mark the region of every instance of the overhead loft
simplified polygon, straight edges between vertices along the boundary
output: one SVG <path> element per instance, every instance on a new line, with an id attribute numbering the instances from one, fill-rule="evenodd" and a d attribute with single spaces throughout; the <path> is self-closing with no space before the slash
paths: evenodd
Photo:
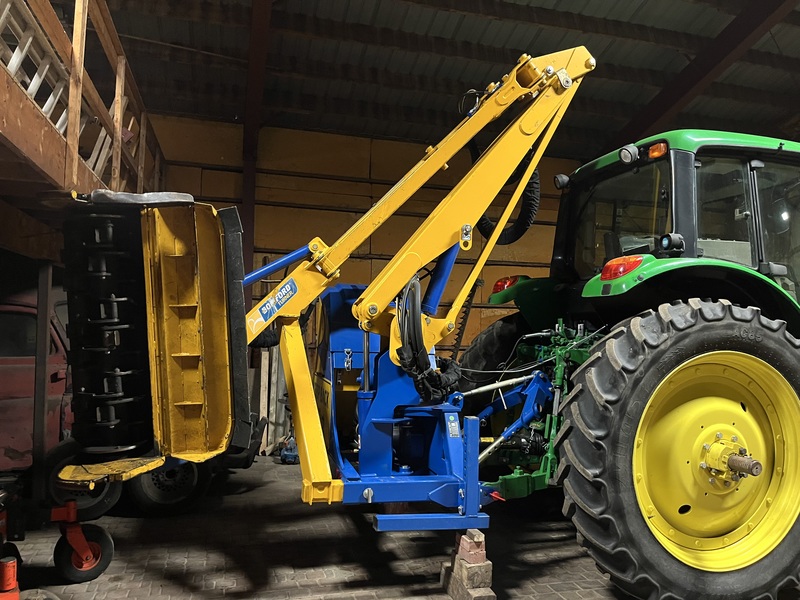
<path id="1" fill-rule="evenodd" d="M 71 39 L 49 0 L 0 0 L 0 104 L 6 108 L 0 122 L 0 236 L 6 249 L 38 258 L 56 258 L 60 239 L 38 221 L 57 224 L 61 217 L 52 208 L 55 200 L 67 197 L 72 190 L 82 193 L 98 188 L 143 192 L 161 190 L 163 157 L 132 74 L 105 0 L 77 0 L 75 8 Z M 108 107 L 83 65 L 87 30 L 97 35 L 115 78 L 115 94 Z M 27 234 L 19 235 L 21 226 Z M 13 230 L 17 235 L 4 235 Z"/>

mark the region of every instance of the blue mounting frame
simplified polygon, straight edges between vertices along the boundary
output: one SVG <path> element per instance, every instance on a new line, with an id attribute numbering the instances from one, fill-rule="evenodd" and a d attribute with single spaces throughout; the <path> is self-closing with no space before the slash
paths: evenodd
<path id="1" fill-rule="evenodd" d="M 423 405 L 411 379 L 402 369 L 392 363 L 386 351 L 380 352 L 380 338 L 376 334 L 369 337 L 370 380 L 367 391 L 363 391 L 364 336 L 351 313 L 352 302 L 363 292 L 364 287 L 348 285 L 330 288 L 321 297 L 323 314 L 320 328 L 318 352 L 325 364 L 316 369 L 331 390 L 326 400 L 329 429 L 327 433 L 331 457 L 344 483 L 344 503 L 365 504 L 375 502 L 433 502 L 453 512 L 441 513 L 376 515 L 375 526 L 379 531 L 402 530 L 486 528 L 490 517 L 479 510 L 491 501 L 490 490 L 481 486 L 478 477 L 479 419 L 474 417 L 463 418 L 463 432 L 460 413 L 463 397 L 454 393 L 441 405 Z M 346 391 L 336 390 L 345 370 L 358 371 L 361 388 L 354 396 L 351 390 L 346 401 L 348 408 L 355 398 L 358 451 L 344 451 L 337 411 Z"/>

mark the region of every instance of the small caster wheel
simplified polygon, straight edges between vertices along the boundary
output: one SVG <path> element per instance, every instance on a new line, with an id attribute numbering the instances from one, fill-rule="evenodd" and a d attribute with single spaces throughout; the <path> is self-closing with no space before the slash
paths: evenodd
<path id="1" fill-rule="evenodd" d="M 105 571 L 113 559 L 114 547 L 112 538 L 102 527 L 91 524 L 85 524 L 81 527 L 93 557 L 85 564 L 69 543 L 66 537 L 62 535 L 56 544 L 53 555 L 56 569 L 62 577 L 73 583 L 81 583 L 90 581 L 95 579 Z"/>

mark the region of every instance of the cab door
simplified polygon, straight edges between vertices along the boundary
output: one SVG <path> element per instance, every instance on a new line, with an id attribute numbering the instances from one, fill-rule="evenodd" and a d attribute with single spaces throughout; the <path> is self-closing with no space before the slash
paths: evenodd
<path id="1" fill-rule="evenodd" d="M 32 462 L 33 434 L 33 411 L 35 376 L 36 332 L 36 309 L 32 306 L 0 304 L 0 471 L 23 469 L 30 467 Z M 66 389 L 67 355 L 65 346 L 51 321 L 47 374 L 46 448 L 50 449 L 58 443 L 64 419 L 65 408 L 63 404 Z"/>

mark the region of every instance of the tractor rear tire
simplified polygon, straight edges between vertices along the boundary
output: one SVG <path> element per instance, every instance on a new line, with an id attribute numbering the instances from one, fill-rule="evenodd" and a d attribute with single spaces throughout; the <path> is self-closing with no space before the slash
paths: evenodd
<path id="1" fill-rule="evenodd" d="M 516 357 L 511 353 L 522 335 L 528 333 L 530 329 L 521 313 L 517 312 L 506 316 L 496 321 L 476 336 L 461 358 L 462 375 L 459 384 L 459 389 L 462 393 L 499 380 L 501 373 L 493 373 L 483 374 L 476 371 L 495 371 L 507 361 L 512 361 Z M 476 414 L 491 400 L 492 392 L 486 393 L 467 398 L 465 404 L 465 414 Z"/>
<path id="2" fill-rule="evenodd" d="M 776 598 L 780 589 L 796 586 L 800 578 L 800 451 L 800 361 L 800 342 L 787 331 L 785 322 L 764 318 L 758 308 L 695 299 L 664 305 L 621 323 L 593 348 L 592 355 L 573 375 L 573 389 L 560 408 L 565 421 L 557 439 L 559 474 L 565 492 L 564 514 L 573 520 L 581 544 L 616 585 L 637 598 L 666 599 L 750 600 L 754 598 Z M 734 454 L 759 460 L 763 468 L 761 474 L 743 477 L 727 463 Z"/>

